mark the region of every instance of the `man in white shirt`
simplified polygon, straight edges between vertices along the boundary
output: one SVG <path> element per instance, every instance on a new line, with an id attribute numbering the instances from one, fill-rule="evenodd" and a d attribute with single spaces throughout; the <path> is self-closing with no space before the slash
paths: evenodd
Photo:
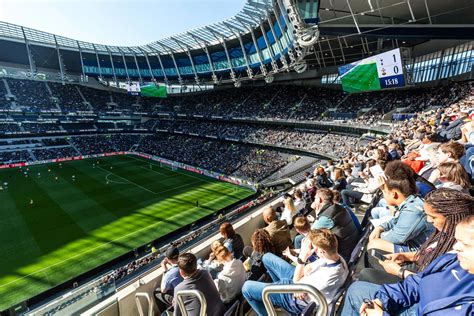
<path id="1" fill-rule="evenodd" d="M 325 296 L 328 303 L 331 303 L 337 291 L 344 283 L 348 275 L 348 268 L 346 263 L 343 258 L 338 255 L 338 244 L 336 235 L 327 229 L 318 229 L 310 231 L 309 238 L 304 239 L 297 259 L 297 263 L 296 267 L 273 254 L 268 253 L 263 256 L 262 260 L 274 284 L 286 284 L 299 283 L 312 285 L 319 290 Z M 271 295 L 270 299 L 274 305 L 282 308 L 291 314 L 300 314 L 310 302 L 310 298 L 306 295 L 279 294 L 275 295 Z M 262 295 L 263 289 L 270 284 L 253 281 L 246 281 L 242 290 L 243 295 L 256 313 L 261 316 L 267 314 L 266 310 L 262 301 Z M 306 265 L 307 260 L 315 252 L 320 259 Z"/>

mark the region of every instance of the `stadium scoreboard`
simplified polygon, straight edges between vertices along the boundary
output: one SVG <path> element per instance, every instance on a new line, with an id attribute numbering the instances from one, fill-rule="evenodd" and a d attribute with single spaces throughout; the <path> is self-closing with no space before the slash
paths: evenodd
<path id="1" fill-rule="evenodd" d="M 401 56 L 400 49 L 395 49 L 373 56 L 369 57 L 353 63 L 339 67 L 339 77 L 340 75 L 343 90 L 350 93 L 359 92 L 379 90 L 388 88 L 405 87 L 405 80 Z"/>

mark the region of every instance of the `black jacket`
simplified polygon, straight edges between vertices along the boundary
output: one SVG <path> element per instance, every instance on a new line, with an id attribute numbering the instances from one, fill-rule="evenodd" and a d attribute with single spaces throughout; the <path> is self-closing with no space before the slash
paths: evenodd
<path id="1" fill-rule="evenodd" d="M 338 251 L 341 256 L 348 262 L 350 258 L 352 252 L 354 248 L 359 240 L 360 236 L 359 232 L 347 210 L 343 206 L 336 204 L 326 204 L 317 215 L 318 220 L 322 215 L 330 219 L 334 222 L 334 226 L 330 230 L 337 236 L 338 240 Z"/>

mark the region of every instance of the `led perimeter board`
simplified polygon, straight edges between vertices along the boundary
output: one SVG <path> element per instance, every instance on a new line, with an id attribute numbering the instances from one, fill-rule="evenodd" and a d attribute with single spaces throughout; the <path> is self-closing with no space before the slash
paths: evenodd
<path id="1" fill-rule="evenodd" d="M 401 87 L 405 86 L 405 81 L 402 62 L 400 53 L 400 49 L 394 49 L 356 62 L 339 67 L 339 75 L 341 80 L 343 91 L 350 93 L 379 90 L 389 88 Z"/>

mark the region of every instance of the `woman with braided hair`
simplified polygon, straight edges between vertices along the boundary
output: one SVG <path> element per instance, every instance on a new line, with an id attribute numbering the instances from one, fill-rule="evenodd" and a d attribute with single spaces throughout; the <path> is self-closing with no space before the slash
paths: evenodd
<path id="1" fill-rule="evenodd" d="M 389 254 L 377 249 L 376 251 L 384 255 L 387 260 L 383 261 L 377 259 L 369 255 L 369 264 L 374 268 L 363 269 L 359 275 L 359 279 L 368 282 L 380 284 L 397 282 L 405 278 L 409 275 L 421 271 L 433 261 L 440 256 L 451 250 L 455 242 L 454 234 L 456 225 L 464 219 L 474 214 L 474 197 L 456 190 L 447 188 L 440 188 L 429 193 L 425 198 L 424 207 L 428 222 L 432 223 L 436 230 L 426 241 L 417 252 L 410 252 Z"/>

